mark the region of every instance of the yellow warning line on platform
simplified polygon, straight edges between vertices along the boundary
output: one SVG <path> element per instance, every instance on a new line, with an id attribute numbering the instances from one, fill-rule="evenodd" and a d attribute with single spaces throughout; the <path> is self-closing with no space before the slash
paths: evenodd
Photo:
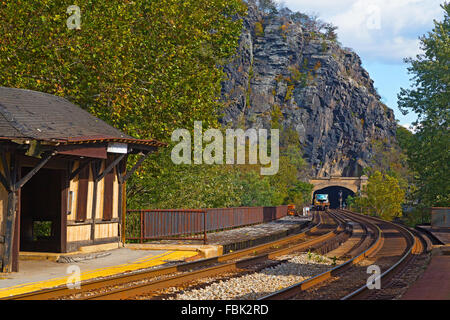
<path id="1" fill-rule="evenodd" d="M 102 268 L 81 272 L 80 279 L 82 281 L 98 278 L 110 276 L 122 273 L 151 267 L 163 264 L 171 260 L 182 260 L 197 255 L 197 251 L 170 251 L 163 253 L 138 259 L 131 263 Z M 30 283 L 26 283 L 14 286 L 4 288 L 0 288 L 0 298 L 8 297 L 44 289 L 51 288 L 67 284 L 70 277 L 73 280 L 73 274 L 69 274 L 68 276 Z"/>

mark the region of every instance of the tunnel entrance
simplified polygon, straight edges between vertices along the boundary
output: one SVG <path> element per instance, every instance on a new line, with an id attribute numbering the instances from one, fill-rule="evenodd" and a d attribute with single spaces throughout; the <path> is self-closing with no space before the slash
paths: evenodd
<path id="1" fill-rule="evenodd" d="M 347 205 L 346 201 L 348 196 L 354 196 L 354 192 L 347 188 L 339 186 L 331 186 L 322 189 L 316 190 L 313 195 L 313 199 L 315 198 L 316 194 L 328 194 L 328 198 L 330 203 L 330 208 L 333 209 L 339 208 L 340 204 L 340 192 L 342 192 L 342 205 L 346 207 L 347 207 Z"/>

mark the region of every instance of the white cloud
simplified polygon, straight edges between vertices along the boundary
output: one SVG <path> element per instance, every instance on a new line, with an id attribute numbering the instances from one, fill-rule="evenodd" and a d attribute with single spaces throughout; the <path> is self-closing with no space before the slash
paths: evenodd
<path id="1" fill-rule="evenodd" d="M 399 125 L 407 129 L 413 133 L 416 133 L 418 129 L 417 126 L 413 126 L 413 125 L 409 123 L 404 123 L 406 124 L 401 124 Z"/>
<path id="2" fill-rule="evenodd" d="M 392 63 L 400 63 L 403 58 L 414 56 L 420 52 L 418 37 L 431 30 L 433 26 L 433 19 L 442 19 L 443 11 L 440 7 L 442 0 L 321 0 L 286 0 L 280 1 L 292 10 L 307 13 L 317 13 L 322 20 L 335 24 L 338 28 L 338 36 L 343 45 L 352 48 L 362 56 L 367 59 Z"/>

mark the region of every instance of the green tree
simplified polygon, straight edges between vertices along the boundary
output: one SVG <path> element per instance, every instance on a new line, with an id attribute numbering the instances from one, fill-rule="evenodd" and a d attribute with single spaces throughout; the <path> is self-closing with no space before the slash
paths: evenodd
<path id="1" fill-rule="evenodd" d="M 311 201 L 310 197 L 313 189 L 313 185 L 307 182 L 301 181 L 296 181 L 293 186 L 289 188 L 288 193 L 288 197 L 286 202 L 289 204 L 294 204 L 299 208 L 300 208 L 306 205 L 309 205 Z"/>
<path id="2" fill-rule="evenodd" d="M 409 204 L 411 204 L 415 202 L 414 196 L 416 189 L 414 173 L 410 168 L 408 164 L 407 147 L 412 135 L 408 130 L 398 125 L 397 130 L 397 142 L 393 139 L 389 140 L 382 140 L 372 141 L 373 155 L 370 161 L 370 166 L 364 169 L 365 174 L 370 175 L 377 171 L 388 175 L 397 179 L 402 190 L 404 190 Z"/>
<path id="3" fill-rule="evenodd" d="M 402 126 L 398 125 L 397 128 L 396 133 L 396 137 L 399 145 L 401 149 L 405 152 L 409 149 L 412 144 L 414 139 L 414 135 L 411 131 L 407 129 Z"/>
<path id="4" fill-rule="evenodd" d="M 377 141 L 372 141 L 373 155 L 370 161 L 370 167 L 366 168 L 365 172 L 366 172 L 370 175 L 376 171 L 393 176 L 399 179 L 403 185 L 410 183 L 412 178 L 407 163 L 407 156 L 398 143 L 394 141 L 376 140 Z"/>
<path id="5" fill-rule="evenodd" d="M 129 134 L 139 138 L 154 138 L 168 142 L 172 131 L 177 128 L 193 128 L 193 122 L 202 120 L 207 127 L 218 127 L 218 115 L 222 105 L 219 101 L 221 86 L 224 75 L 222 67 L 235 52 L 241 31 L 243 21 L 238 18 L 246 13 L 245 4 L 239 0 L 172 0 L 150 1 L 108 0 L 77 0 L 81 13 L 81 30 L 71 30 L 66 26 L 68 5 L 66 1 L 34 0 L 0 1 L 0 85 L 35 90 L 62 96 Z M 209 168 L 204 172 L 197 167 L 174 167 L 169 158 L 170 151 L 166 150 L 145 162 L 138 174 L 127 182 L 130 205 L 134 207 L 201 207 L 207 204 L 225 206 L 236 204 L 232 189 L 228 194 L 226 180 L 230 178 L 217 168 Z M 200 182 L 213 189 L 192 189 Z M 204 190 L 204 195 L 193 194 Z M 136 160 L 131 157 L 130 166 Z"/>
<path id="6" fill-rule="evenodd" d="M 81 30 L 68 29 L 67 24 L 67 1 L 33 0 L 0 1 L 0 85 L 35 90 L 62 96 L 129 134 L 139 138 L 154 138 L 168 142 L 174 129 L 181 128 L 192 129 L 194 121 L 203 121 L 204 127 L 219 127 L 218 117 L 223 106 L 219 99 L 224 73 L 221 67 L 235 54 L 242 28 L 242 21 L 239 17 L 246 13 L 245 3 L 240 0 L 172 0 L 150 1 L 110 0 L 77 0 L 81 13 Z M 298 181 L 304 162 L 297 136 L 296 143 L 287 138 L 281 150 L 279 174 L 273 177 L 261 177 L 255 166 L 241 166 L 174 165 L 170 158 L 170 147 L 152 156 L 127 183 L 128 204 L 130 208 L 193 208 L 250 205 L 273 205 L 285 203 L 297 197 Z M 275 2 L 261 1 L 269 13 Z M 136 158 L 131 156 L 130 166 Z"/>
<path id="7" fill-rule="evenodd" d="M 34 0 L 0 1 L 0 85 L 36 90 L 65 97 L 103 119 L 128 133 L 140 138 L 152 137 L 167 141 L 173 129 L 179 127 L 192 128 L 194 120 L 202 120 L 210 126 L 217 126 L 217 113 L 221 106 L 218 99 L 224 74 L 220 67 L 235 53 L 243 22 L 235 17 L 245 14 L 245 5 L 239 0 L 169 0 L 153 1 L 105 0 L 81 0 L 76 2 L 81 11 L 81 30 L 70 30 L 66 25 L 68 5 L 66 1 Z"/>
<path id="8" fill-rule="evenodd" d="M 245 171 L 240 173 L 236 182 L 240 187 L 242 192 L 241 195 L 241 206 L 264 206 L 281 205 L 283 200 L 281 195 L 277 191 L 273 189 L 268 178 L 260 176 L 256 171 L 251 170 L 249 171 Z"/>
<path id="9" fill-rule="evenodd" d="M 348 197 L 347 200 L 350 206 L 358 211 L 372 215 L 377 216 L 386 220 L 391 220 L 402 215 L 402 208 L 401 206 L 404 200 L 405 192 L 400 187 L 398 179 L 387 174 L 383 174 L 376 170 L 369 178 L 368 183 L 362 191 L 361 195 L 354 197 Z"/>
<path id="10" fill-rule="evenodd" d="M 401 89 L 399 96 L 399 107 L 405 114 L 412 111 L 418 115 L 418 119 L 415 124 L 417 129 L 413 139 L 409 141 L 407 150 L 410 167 L 417 173 L 417 190 L 416 197 L 422 206 L 450 206 L 450 153 L 449 116 L 450 94 L 449 90 L 450 76 L 450 21 L 449 17 L 450 5 L 446 2 L 441 6 L 444 10 L 444 18 L 442 22 L 434 21 L 435 26 L 432 31 L 420 38 L 424 54 L 418 55 L 415 60 L 411 58 L 404 60 L 411 66 L 407 69 L 413 76 L 413 82 L 412 89 Z"/>

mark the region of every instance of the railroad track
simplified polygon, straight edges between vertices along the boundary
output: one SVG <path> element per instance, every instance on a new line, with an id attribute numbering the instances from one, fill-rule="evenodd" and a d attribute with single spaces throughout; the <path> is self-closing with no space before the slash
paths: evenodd
<path id="1" fill-rule="evenodd" d="M 345 223 L 343 219 L 332 213 L 322 213 L 316 215 L 312 226 L 300 233 L 273 242 L 234 252 L 218 257 L 198 260 L 164 268 L 111 277 L 82 283 L 80 289 L 70 289 L 65 286 L 56 288 L 42 290 L 30 293 L 14 296 L 6 299 L 23 300 L 72 299 L 95 300 L 104 300 L 127 299 L 142 294 L 147 294 L 170 286 L 179 285 L 205 277 L 223 274 L 225 273 L 246 271 L 252 265 L 260 263 L 281 255 L 300 250 L 314 249 L 321 244 L 332 246 L 333 240 L 342 242 L 345 229 Z"/>
<path id="2" fill-rule="evenodd" d="M 373 217 L 364 216 L 345 210 L 336 210 L 335 213 L 358 223 L 363 227 L 365 235 L 350 252 L 354 252 L 345 262 L 321 274 L 286 288 L 260 298 L 260 300 L 303 299 L 387 299 L 393 297 L 384 295 L 385 290 L 393 284 L 392 279 L 422 252 L 429 247 L 418 234 L 414 234 L 405 227 Z M 370 265 L 377 265 L 382 272 L 376 280 L 380 280 L 381 290 L 369 290 L 367 283 L 368 276 L 366 268 Z"/>
<path id="3" fill-rule="evenodd" d="M 362 286 L 341 298 L 341 300 L 363 300 L 391 299 L 395 297 L 385 292 L 396 284 L 394 279 L 398 276 L 423 253 L 428 251 L 430 248 L 425 238 L 417 232 L 400 225 L 387 222 L 377 218 L 372 218 L 379 226 L 385 237 L 383 246 L 377 254 L 374 264 L 379 263 L 381 268 L 381 274 L 375 279 L 380 281 L 380 290 L 370 290 L 366 284 Z M 404 236 L 405 242 L 399 238 L 392 237 L 392 230 L 397 229 Z"/>
<path id="4" fill-rule="evenodd" d="M 255 271 L 266 265 L 267 261 L 294 251 L 312 249 L 325 242 L 329 241 L 345 231 L 342 219 L 338 218 L 331 214 L 320 215 L 320 222 L 316 229 L 307 231 L 297 237 L 291 237 L 278 241 L 263 245 L 265 252 L 261 254 L 256 253 L 254 248 L 247 249 L 234 253 L 240 257 L 237 261 L 234 256 L 225 257 L 224 261 L 230 261 L 215 266 L 209 267 L 163 279 L 141 284 L 120 288 L 86 298 L 92 300 L 113 300 L 142 298 L 147 299 L 160 298 L 166 296 L 162 292 L 171 287 L 184 288 L 189 287 L 197 283 L 203 279 L 219 278 L 235 276 Z M 282 243 L 284 248 L 279 248 Z"/>

